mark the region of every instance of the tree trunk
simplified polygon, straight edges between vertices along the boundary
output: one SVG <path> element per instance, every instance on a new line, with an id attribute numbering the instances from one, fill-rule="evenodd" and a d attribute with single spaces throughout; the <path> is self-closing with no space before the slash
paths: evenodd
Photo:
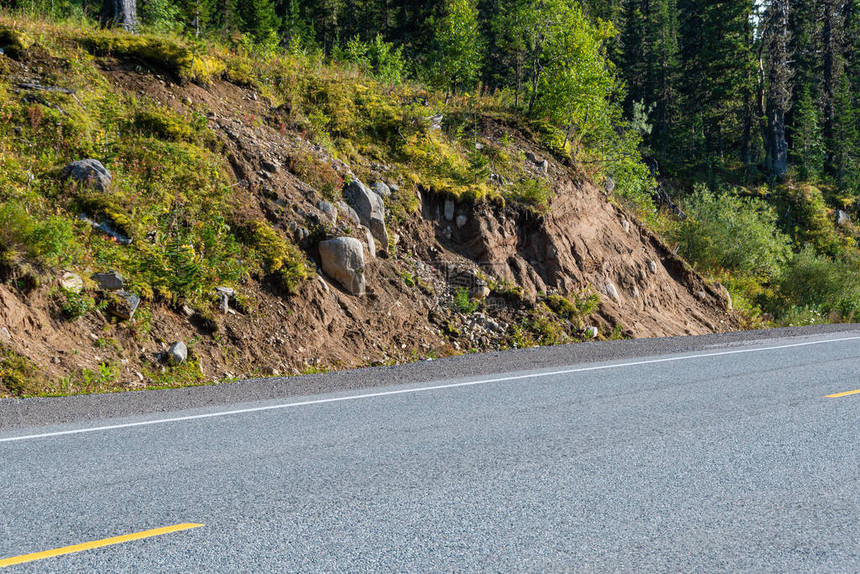
<path id="1" fill-rule="evenodd" d="M 120 26 L 125 30 L 129 32 L 135 32 L 137 27 L 136 0 L 103 0 L 101 15 L 101 22 L 103 26 Z"/>

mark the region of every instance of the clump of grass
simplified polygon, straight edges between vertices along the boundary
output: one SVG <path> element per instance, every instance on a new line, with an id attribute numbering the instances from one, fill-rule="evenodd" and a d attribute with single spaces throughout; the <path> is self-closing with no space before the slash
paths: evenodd
<path id="1" fill-rule="evenodd" d="M 93 297 L 83 292 L 79 292 L 69 289 L 61 288 L 55 292 L 55 298 L 63 315 L 70 320 L 76 320 L 96 308 L 96 303 Z"/>
<path id="2" fill-rule="evenodd" d="M 44 380 L 39 368 L 28 359 L 16 353 L 7 347 L 0 345 L 0 396 L 8 396 L 21 397 L 38 393 Z"/>
<path id="3" fill-rule="evenodd" d="M 96 55 L 109 55 L 127 58 L 137 58 L 157 68 L 165 68 L 183 82 L 190 81 L 206 84 L 226 70 L 224 62 L 219 59 L 197 53 L 190 47 L 177 40 L 162 36 L 148 35 L 136 35 L 110 30 L 95 30 L 86 32 L 79 37 L 79 41 L 87 50 Z"/>
<path id="4" fill-rule="evenodd" d="M 312 153 L 297 153 L 289 158 L 287 165 L 289 171 L 320 192 L 325 199 L 332 202 L 339 201 L 342 187 L 344 182 L 334 169 L 327 163 L 318 159 Z"/>
<path id="5" fill-rule="evenodd" d="M 472 299 L 468 288 L 463 287 L 457 290 L 454 294 L 453 304 L 454 308 L 458 313 L 467 314 L 473 313 L 479 309 L 480 305 L 480 301 Z"/>
<path id="6" fill-rule="evenodd" d="M 545 212 L 548 208 L 551 197 L 551 191 L 548 182 L 542 179 L 527 178 L 512 187 L 508 194 L 508 198 L 516 203 L 524 205 L 540 213 Z"/>
<path id="7" fill-rule="evenodd" d="M 550 295 L 547 299 L 547 305 L 551 309 L 559 316 L 572 323 L 580 329 L 583 325 L 583 320 L 598 310 L 600 303 L 600 297 L 597 293 L 589 292 L 583 292 L 579 293 L 574 293 L 567 296 L 557 295 Z"/>
<path id="8" fill-rule="evenodd" d="M 296 294 L 302 281 L 312 276 L 312 268 L 303 252 L 294 244 L 286 240 L 282 234 L 263 221 L 254 221 L 247 227 L 246 238 L 256 257 L 261 264 L 264 271 L 277 277 L 280 286 L 287 294 Z"/>

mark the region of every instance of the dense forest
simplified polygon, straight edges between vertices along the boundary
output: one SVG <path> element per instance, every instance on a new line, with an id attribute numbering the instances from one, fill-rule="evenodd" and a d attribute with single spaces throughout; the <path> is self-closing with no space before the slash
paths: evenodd
<path id="1" fill-rule="evenodd" d="M 541 144 L 611 189 L 703 273 L 727 285 L 748 317 L 791 323 L 852 318 L 860 312 L 860 228 L 856 224 L 860 210 L 860 0 L 451 0 L 424 2 L 381 0 L 124 0 L 5 0 L 1 5 L 10 12 L 120 25 L 135 32 L 174 35 L 203 48 L 212 43 L 263 59 L 277 53 L 304 54 L 328 65 L 357 68 L 383 84 L 427 87 L 443 97 L 470 101 L 473 111 L 487 101 L 542 135 Z M 470 156 L 476 182 L 487 177 L 485 155 L 476 150 Z"/>
<path id="2" fill-rule="evenodd" d="M 790 174 L 805 180 L 830 183 L 853 195 L 860 192 L 860 100 L 860 62 L 854 57 L 860 44 L 860 2 L 853 0 L 743 0 L 727 1 L 673 0 L 599 1 L 541 0 L 452 0 L 432 2 L 397 2 L 390 0 L 140 0 L 133 26 L 143 30 L 181 33 L 196 37 L 227 37 L 264 47 L 300 45 L 305 49 L 317 49 L 334 58 L 361 60 L 389 81 L 414 77 L 449 91 L 470 91 L 479 83 L 487 91 L 507 90 L 524 113 L 583 129 L 605 110 L 600 99 L 617 99 L 630 119 L 639 121 L 644 129 L 644 152 L 664 176 L 704 176 L 713 181 L 751 182 L 764 176 L 776 181 Z M 3 4 L 37 13 L 104 15 L 103 5 L 85 0 L 17 0 Z M 571 96 L 588 99 L 593 101 L 569 101 Z"/>

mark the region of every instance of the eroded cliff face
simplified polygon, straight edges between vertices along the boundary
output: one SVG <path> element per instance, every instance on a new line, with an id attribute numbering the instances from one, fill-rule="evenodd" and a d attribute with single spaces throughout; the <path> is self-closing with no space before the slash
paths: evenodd
<path id="1" fill-rule="evenodd" d="M 737 329 L 737 323 L 728 311 L 730 304 L 725 289 L 708 284 L 677 257 L 656 237 L 604 196 L 596 187 L 587 182 L 577 182 L 556 165 L 555 197 L 545 217 L 501 208 L 488 204 L 456 206 L 454 219 L 464 216 L 466 223 L 461 227 L 446 221 L 439 200 L 426 203 L 422 214 L 438 224 L 438 239 L 445 247 L 471 261 L 485 273 L 521 286 L 528 299 L 534 300 L 542 294 L 575 292 L 590 288 L 602 294 L 600 314 L 606 324 L 623 326 L 625 334 L 632 337 L 649 337 L 707 333 Z"/>

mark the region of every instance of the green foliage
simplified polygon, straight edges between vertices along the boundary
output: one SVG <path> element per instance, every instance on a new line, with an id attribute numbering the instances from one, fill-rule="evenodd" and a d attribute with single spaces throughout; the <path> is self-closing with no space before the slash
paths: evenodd
<path id="1" fill-rule="evenodd" d="M 508 198 L 515 202 L 531 208 L 538 212 L 543 212 L 547 210 L 551 196 L 551 191 L 547 180 L 532 178 L 527 178 L 512 187 L 509 192 Z"/>
<path id="2" fill-rule="evenodd" d="M 43 375 L 40 369 L 27 358 L 20 355 L 0 344 L 0 396 L 24 397 L 36 393 L 41 387 Z"/>
<path id="3" fill-rule="evenodd" d="M 246 233 L 246 239 L 254 250 L 255 256 L 260 262 L 264 271 L 277 277 L 280 286 L 287 294 L 295 294 L 302 281 L 312 276 L 313 268 L 308 262 L 305 255 L 292 243 L 286 240 L 280 233 L 265 222 L 257 221 L 250 224 Z"/>
<path id="4" fill-rule="evenodd" d="M 797 245 L 811 244 L 818 253 L 834 256 L 840 254 L 846 239 L 840 238 L 837 233 L 822 191 L 818 187 L 808 184 L 788 184 L 775 188 L 773 202 L 780 214 L 784 214 L 780 222 L 782 227 L 794 240 Z"/>
<path id="5" fill-rule="evenodd" d="M 175 40 L 163 36 L 149 35 L 134 35 L 116 31 L 102 30 L 82 34 L 79 41 L 89 51 L 98 55 L 111 55 L 128 58 L 137 58 L 157 68 L 166 68 L 182 81 L 193 81 L 204 84 L 225 71 L 225 64 L 219 59 L 196 53 L 194 49 Z"/>
<path id="6" fill-rule="evenodd" d="M 466 314 L 474 313 L 480 306 L 480 301 L 473 300 L 470 295 L 469 289 L 464 287 L 459 289 L 454 293 L 453 304 L 454 310 L 459 313 Z"/>
<path id="7" fill-rule="evenodd" d="M 56 294 L 57 301 L 64 316 L 71 320 L 77 319 L 96 308 L 95 300 L 89 295 L 84 292 L 78 292 L 64 288 L 60 288 Z"/>
<path id="8" fill-rule="evenodd" d="M 483 50 L 483 42 L 479 29 L 477 0 L 447 0 L 445 4 L 445 13 L 436 30 L 435 43 L 436 41 L 435 68 L 431 72 L 434 84 L 451 92 L 467 90 L 476 84 L 481 65 Z"/>
<path id="9" fill-rule="evenodd" d="M 343 54 L 344 59 L 359 66 L 361 70 L 372 75 L 384 83 L 398 84 L 402 81 L 406 67 L 406 62 L 402 54 L 402 46 L 395 48 L 393 43 L 383 41 L 382 34 L 377 34 L 371 42 L 363 42 L 357 34 L 349 40 Z"/>
<path id="10" fill-rule="evenodd" d="M 343 180 L 329 164 L 316 158 L 312 153 L 299 152 L 293 155 L 288 159 L 287 166 L 289 171 L 317 190 L 329 201 L 335 202 L 340 200 L 340 195 L 343 184 Z"/>
<path id="11" fill-rule="evenodd" d="M 84 251 L 72 224 L 68 219 L 55 215 L 49 215 L 43 219 L 35 217 L 28 212 L 26 208 L 16 201 L 10 200 L 0 204 L 0 248 L 3 252 L 3 259 L 14 260 L 21 256 L 27 257 L 49 266 L 59 266 L 68 265 L 78 260 Z"/>
<path id="12" fill-rule="evenodd" d="M 715 194 L 702 186 L 684 202 L 688 217 L 669 233 L 669 237 L 680 244 L 680 253 L 693 262 L 701 269 L 711 271 L 723 269 L 765 278 L 776 274 L 790 255 L 788 238 L 777 230 L 775 211 L 760 199 L 742 197 L 733 192 Z"/>
<path id="13" fill-rule="evenodd" d="M 583 325 L 583 321 L 597 311 L 600 305 L 600 296 L 596 293 L 585 291 L 584 292 L 569 294 L 567 296 L 557 295 L 550 295 L 547 299 L 546 303 L 551 310 L 561 317 L 574 324 L 581 329 Z"/>
<path id="14" fill-rule="evenodd" d="M 833 259 L 817 254 L 810 245 L 795 255 L 779 276 L 776 282 L 780 299 L 780 307 L 788 310 L 787 316 L 800 305 L 820 313 L 837 312 L 844 318 L 853 319 L 860 317 L 860 275 L 857 271 L 860 264 L 860 259 L 856 258 L 847 260 Z"/>

